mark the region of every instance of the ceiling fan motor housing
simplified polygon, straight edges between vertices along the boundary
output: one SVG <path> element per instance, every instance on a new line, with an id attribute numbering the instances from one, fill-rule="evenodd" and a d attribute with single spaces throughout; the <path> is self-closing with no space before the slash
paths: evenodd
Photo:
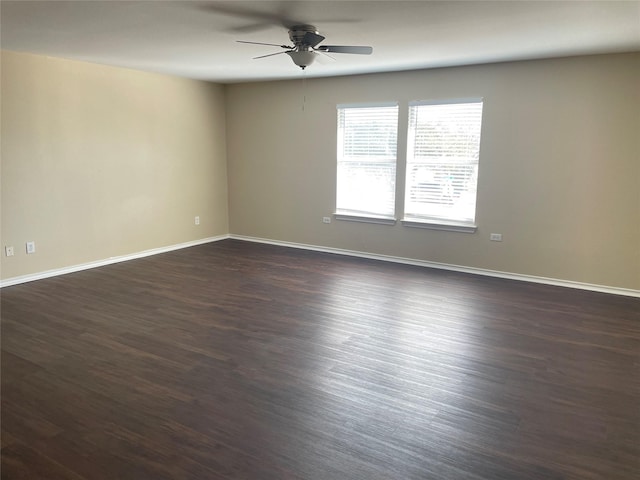
<path id="1" fill-rule="evenodd" d="M 308 32 L 319 35 L 319 33 L 314 25 L 293 25 L 289 30 L 289 37 L 291 41 L 294 45 L 297 50 L 307 51 L 311 49 L 311 45 L 304 42 L 304 37 Z"/>

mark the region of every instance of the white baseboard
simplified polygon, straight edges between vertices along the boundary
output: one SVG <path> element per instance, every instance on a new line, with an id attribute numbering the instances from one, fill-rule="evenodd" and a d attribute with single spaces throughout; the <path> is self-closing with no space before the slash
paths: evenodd
<path id="1" fill-rule="evenodd" d="M 398 257 L 334 248 L 304 244 L 231 234 L 229 238 L 240 240 L 288 247 L 349 256 L 359 257 L 389 262 L 419 266 L 499 278 L 558 286 L 592 291 L 640 298 L 640 290 L 621 288 L 543 277 L 520 274 L 470 267 Z"/>
<path id="2" fill-rule="evenodd" d="M 640 298 L 640 290 L 628 289 L 557 279 L 498 271 L 434 262 L 341 249 L 335 248 L 238 235 L 230 234 L 206 238 L 174 245 L 147 250 L 135 253 L 37 273 L 0 280 L 0 288 L 99 267 L 172 251 L 222 240 L 229 238 L 257 243 L 261 243 L 287 247 L 383 261 L 473 274 L 536 283 L 579 289 Z"/>
<path id="3" fill-rule="evenodd" d="M 163 253 L 222 240 L 229 238 L 229 235 L 221 235 L 173 245 L 151 249 L 139 252 L 81 264 L 62 268 L 49 270 L 32 274 L 9 278 L 0 281 L 0 288 L 6 287 L 52 277 L 113 264 L 141 258 L 149 256 Z"/>

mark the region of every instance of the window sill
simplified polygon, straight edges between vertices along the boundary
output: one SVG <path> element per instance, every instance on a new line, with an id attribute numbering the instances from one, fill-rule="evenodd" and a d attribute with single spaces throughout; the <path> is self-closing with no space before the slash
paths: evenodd
<path id="1" fill-rule="evenodd" d="M 364 216 L 354 215 L 339 213 L 334 213 L 334 217 L 336 220 L 378 224 L 389 225 L 396 225 L 396 219 L 392 217 L 374 216 Z"/>
<path id="2" fill-rule="evenodd" d="M 477 226 L 473 224 L 469 224 L 432 220 L 402 219 L 401 222 L 403 226 L 414 228 L 420 228 L 436 230 L 448 231 L 466 233 L 475 233 L 477 230 Z"/>

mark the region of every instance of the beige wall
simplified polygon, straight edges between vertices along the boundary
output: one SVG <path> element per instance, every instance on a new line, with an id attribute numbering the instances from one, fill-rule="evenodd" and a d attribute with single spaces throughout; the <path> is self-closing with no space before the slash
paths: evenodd
<path id="1" fill-rule="evenodd" d="M 1 128 L 2 244 L 15 246 L 15 257 L 1 257 L 2 280 L 229 233 L 315 245 L 624 288 L 640 288 L 640 54 L 610 55 L 337 78 L 244 84 L 224 86 L 123 69 L 3 51 Z M 337 221 L 325 226 L 321 220 L 335 209 L 336 103 L 399 101 L 401 106 L 400 156 L 405 152 L 406 104 L 409 100 L 482 96 L 485 101 L 476 234 L 469 234 Z M 38 252 L 27 256 L 23 244 L 34 239 Z M 504 234 L 503 243 L 489 242 L 491 231 Z M 199 228 L 192 222 L 196 214 L 202 219 Z"/>
<path id="2" fill-rule="evenodd" d="M 2 52 L 1 156 L 1 224 L 2 246 L 14 245 L 16 256 L 7 258 L 2 254 L 1 273 L 3 279 L 96 261 L 228 233 L 228 223 L 224 87 L 220 85 L 73 61 L 9 52 Z M 25 241 L 36 241 L 36 254 L 25 255 Z M 194 226 L 195 215 L 200 215 L 201 226 Z"/>
<path id="3" fill-rule="evenodd" d="M 234 234 L 344 249 L 623 288 L 640 289 L 640 54 L 623 54 L 513 63 L 351 77 L 242 84 L 227 87 L 227 140 L 229 173 L 230 231 Z M 484 109 L 477 214 L 478 231 L 474 234 L 458 233 L 339 221 L 326 225 L 320 220 L 335 210 L 336 103 L 399 101 L 401 118 L 406 118 L 406 103 L 411 100 L 458 98 L 462 97 L 484 97 Z M 400 124 L 399 156 L 406 151 L 406 120 Z M 489 242 L 490 232 L 503 233 L 503 243 Z"/>

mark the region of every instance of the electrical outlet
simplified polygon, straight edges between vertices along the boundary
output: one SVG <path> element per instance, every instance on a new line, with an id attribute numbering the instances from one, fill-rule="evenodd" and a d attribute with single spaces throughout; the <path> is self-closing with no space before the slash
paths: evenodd
<path id="1" fill-rule="evenodd" d="M 12 246 L 5 246 L 5 253 L 7 257 L 9 257 L 14 255 L 14 247 Z"/>
<path id="2" fill-rule="evenodd" d="M 501 242 L 502 240 L 502 234 L 498 233 L 491 233 L 490 236 L 490 240 L 493 241 Z"/>
<path id="3" fill-rule="evenodd" d="M 26 242 L 26 253 L 28 254 L 32 254 L 36 252 L 35 242 L 33 241 L 28 241 L 30 242 Z"/>
<path id="4" fill-rule="evenodd" d="M 199 216 L 195 216 L 195 225 L 200 225 L 200 218 Z"/>
<path id="5" fill-rule="evenodd" d="M 328 224 L 332 223 L 331 222 L 331 218 L 326 216 L 322 218 L 323 223 Z"/>

